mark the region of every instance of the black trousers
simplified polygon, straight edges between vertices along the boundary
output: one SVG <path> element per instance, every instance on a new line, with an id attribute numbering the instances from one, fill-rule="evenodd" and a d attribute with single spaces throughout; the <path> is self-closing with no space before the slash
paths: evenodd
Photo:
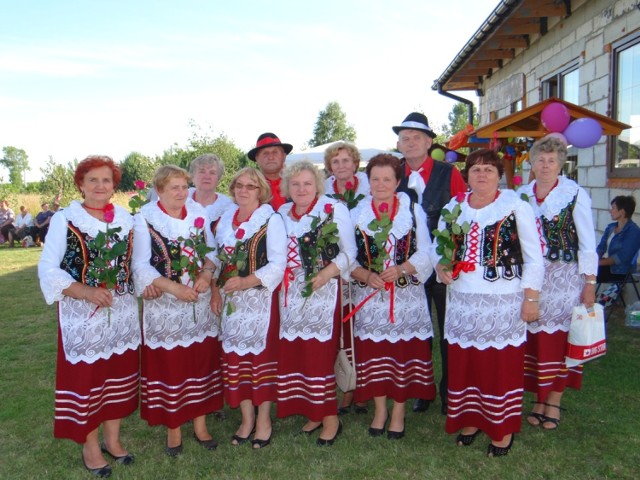
<path id="1" fill-rule="evenodd" d="M 438 330 L 441 366 L 441 379 L 439 385 L 439 394 L 443 404 L 447 404 L 448 370 L 448 343 L 444 338 L 444 325 L 446 309 L 446 285 L 437 282 L 435 273 L 434 272 L 425 284 L 425 290 L 427 298 L 427 303 L 430 313 L 432 310 L 432 306 L 435 305 Z M 430 338 L 430 345 L 433 352 L 433 338 Z"/>

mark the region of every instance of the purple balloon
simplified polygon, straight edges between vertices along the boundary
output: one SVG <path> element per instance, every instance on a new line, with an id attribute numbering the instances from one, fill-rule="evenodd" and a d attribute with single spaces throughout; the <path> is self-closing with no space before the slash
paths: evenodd
<path id="1" fill-rule="evenodd" d="M 569 124 L 570 120 L 570 115 L 568 110 L 564 104 L 553 102 L 544 107 L 541 113 L 541 121 L 546 130 L 550 132 L 563 132 Z"/>
<path id="2" fill-rule="evenodd" d="M 596 144 L 600 139 L 602 135 L 602 127 L 599 122 L 591 118 L 579 118 L 570 123 L 569 125 L 563 133 L 569 144 L 579 148 L 587 148 Z"/>
<path id="3" fill-rule="evenodd" d="M 445 160 L 449 163 L 453 163 L 457 161 L 458 157 L 457 153 L 454 151 L 447 151 L 447 152 L 445 155 Z"/>

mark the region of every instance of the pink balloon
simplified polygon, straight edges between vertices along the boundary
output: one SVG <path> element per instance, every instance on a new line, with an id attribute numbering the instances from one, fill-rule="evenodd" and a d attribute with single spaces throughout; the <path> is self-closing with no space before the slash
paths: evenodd
<path id="1" fill-rule="evenodd" d="M 550 132 L 563 132 L 569 124 L 570 120 L 570 115 L 568 110 L 564 104 L 553 102 L 544 107 L 541 113 L 541 121 L 546 130 Z"/>
<path id="2" fill-rule="evenodd" d="M 591 118 L 579 118 L 570 123 L 570 124 L 563 133 L 569 143 L 574 146 L 580 148 L 587 148 L 596 144 L 601 138 L 603 130 L 599 122 Z"/>

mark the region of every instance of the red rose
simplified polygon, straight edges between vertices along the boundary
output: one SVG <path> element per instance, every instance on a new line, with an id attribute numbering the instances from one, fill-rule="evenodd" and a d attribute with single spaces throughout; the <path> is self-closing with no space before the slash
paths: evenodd
<path id="1" fill-rule="evenodd" d="M 235 237 L 238 239 L 242 239 L 243 238 L 245 233 L 244 229 L 240 228 L 238 229 L 237 229 L 235 233 Z"/>
<path id="2" fill-rule="evenodd" d="M 464 193 L 458 193 L 455 197 L 456 201 L 459 203 L 463 202 L 465 200 L 466 196 Z"/>
<path id="3" fill-rule="evenodd" d="M 345 188 L 348 190 L 352 190 L 354 187 L 353 183 L 351 181 L 347 181 L 345 185 Z"/>
<path id="4" fill-rule="evenodd" d="M 382 202 L 379 207 L 379 211 L 382 213 L 387 213 L 389 209 L 389 205 L 386 202 Z"/>
<path id="5" fill-rule="evenodd" d="M 523 178 L 519 175 L 515 175 L 513 178 L 513 184 L 517 186 L 521 185 L 523 181 Z"/>
<path id="6" fill-rule="evenodd" d="M 134 184 L 136 189 L 139 190 L 143 190 L 145 187 L 146 189 L 146 182 L 145 182 L 141 180 L 135 180 Z"/>
<path id="7" fill-rule="evenodd" d="M 329 214 L 331 214 L 333 210 L 333 206 L 329 203 L 328 203 L 324 205 L 324 213 Z"/>
<path id="8" fill-rule="evenodd" d="M 194 222 L 194 227 L 198 229 L 203 228 L 204 226 L 205 221 L 203 217 L 197 217 Z"/>
<path id="9" fill-rule="evenodd" d="M 103 214 L 103 218 L 106 223 L 110 223 L 113 222 L 115 214 L 114 208 L 113 204 L 109 203 L 104 207 Z"/>

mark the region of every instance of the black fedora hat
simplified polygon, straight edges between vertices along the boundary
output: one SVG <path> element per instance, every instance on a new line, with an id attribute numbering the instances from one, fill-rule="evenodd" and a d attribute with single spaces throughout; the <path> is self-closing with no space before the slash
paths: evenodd
<path id="1" fill-rule="evenodd" d="M 418 112 L 412 112 L 404 120 L 401 125 L 392 127 L 393 131 L 398 135 L 401 130 L 410 129 L 417 130 L 425 132 L 429 137 L 434 138 L 437 136 L 429 126 L 427 117 L 423 114 Z"/>
<path id="2" fill-rule="evenodd" d="M 265 132 L 259 136 L 256 143 L 256 147 L 249 151 L 247 155 L 249 159 L 255 161 L 255 156 L 258 151 L 264 148 L 276 146 L 281 146 L 284 150 L 287 155 L 292 151 L 293 147 L 291 144 L 283 143 L 280 140 L 275 134 L 269 132 Z"/>

